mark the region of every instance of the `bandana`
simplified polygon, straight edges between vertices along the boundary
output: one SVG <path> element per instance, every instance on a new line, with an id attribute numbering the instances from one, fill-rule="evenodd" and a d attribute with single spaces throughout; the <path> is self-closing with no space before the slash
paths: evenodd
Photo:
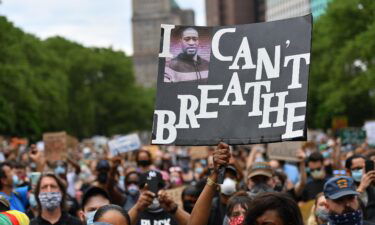
<path id="1" fill-rule="evenodd" d="M 330 214 L 329 217 L 329 224 L 334 225 L 362 225 L 363 223 L 363 215 L 361 210 L 355 210 L 357 211 L 353 211 L 341 214 Z"/>
<path id="2" fill-rule="evenodd" d="M 47 209 L 48 211 L 52 211 L 60 206 L 60 204 L 62 200 L 62 194 L 59 192 L 41 192 L 38 197 L 39 197 L 40 202 L 43 209 Z"/>
<path id="3" fill-rule="evenodd" d="M 244 220 L 244 216 L 243 215 L 239 215 L 241 216 L 234 217 L 229 220 L 229 225 L 242 225 Z"/>

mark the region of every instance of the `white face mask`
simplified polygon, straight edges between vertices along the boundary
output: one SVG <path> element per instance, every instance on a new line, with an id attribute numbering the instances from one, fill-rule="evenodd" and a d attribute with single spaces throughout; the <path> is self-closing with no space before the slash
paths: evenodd
<path id="1" fill-rule="evenodd" d="M 220 185 L 220 189 L 222 194 L 229 196 L 236 192 L 237 191 L 236 188 L 236 181 L 230 178 L 225 178 L 223 184 Z"/>
<path id="2" fill-rule="evenodd" d="M 93 211 L 92 211 L 85 214 L 86 220 L 87 225 L 89 225 L 93 224 L 93 222 L 94 216 L 97 210 Z"/>

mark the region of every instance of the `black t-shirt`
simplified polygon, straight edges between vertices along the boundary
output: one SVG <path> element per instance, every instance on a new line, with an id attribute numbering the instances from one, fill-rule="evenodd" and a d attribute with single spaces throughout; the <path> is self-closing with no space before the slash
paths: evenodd
<path id="1" fill-rule="evenodd" d="M 174 219 L 172 215 L 163 210 L 161 211 L 156 213 L 152 213 L 147 211 L 144 211 L 139 214 L 139 220 L 137 221 L 137 225 L 178 225 L 177 221 Z"/>
<path id="2" fill-rule="evenodd" d="M 45 220 L 40 216 L 37 217 L 31 220 L 30 225 L 82 225 L 82 222 L 76 218 L 74 217 L 73 217 L 67 213 L 63 213 L 59 220 L 58 219 L 57 223 L 52 224 L 49 222 Z"/>
<path id="3" fill-rule="evenodd" d="M 302 201 L 306 201 L 313 200 L 316 196 L 319 193 L 323 191 L 324 185 L 328 179 L 328 178 L 323 179 L 321 180 L 317 180 L 310 178 L 309 179 L 306 185 L 303 190 L 301 198 Z"/>
<path id="4" fill-rule="evenodd" d="M 226 214 L 226 205 L 222 204 L 220 200 L 220 197 L 214 197 L 212 201 L 212 206 L 208 223 L 208 225 L 222 225 Z"/>

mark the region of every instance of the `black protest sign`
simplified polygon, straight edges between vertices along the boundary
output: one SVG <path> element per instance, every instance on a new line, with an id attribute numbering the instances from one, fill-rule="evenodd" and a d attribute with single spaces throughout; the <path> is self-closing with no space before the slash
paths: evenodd
<path id="1" fill-rule="evenodd" d="M 311 14 L 306 16 L 272 22 L 220 27 L 190 27 L 161 24 L 161 46 L 159 56 L 159 65 L 157 87 L 157 94 L 152 135 L 152 144 L 199 145 L 215 145 L 221 141 L 231 144 L 244 144 L 302 140 L 306 140 L 306 118 L 308 79 L 310 59 L 312 20 Z"/>

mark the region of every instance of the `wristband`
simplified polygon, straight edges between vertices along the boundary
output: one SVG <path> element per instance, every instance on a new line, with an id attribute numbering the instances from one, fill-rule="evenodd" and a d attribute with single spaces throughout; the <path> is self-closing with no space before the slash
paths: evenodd
<path id="1" fill-rule="evenodd" d="M 218 184 L 209 177 L 207 178 L 207 182 L 206 182 L 208 186 L 211 186 L 218 187 Z"/>

